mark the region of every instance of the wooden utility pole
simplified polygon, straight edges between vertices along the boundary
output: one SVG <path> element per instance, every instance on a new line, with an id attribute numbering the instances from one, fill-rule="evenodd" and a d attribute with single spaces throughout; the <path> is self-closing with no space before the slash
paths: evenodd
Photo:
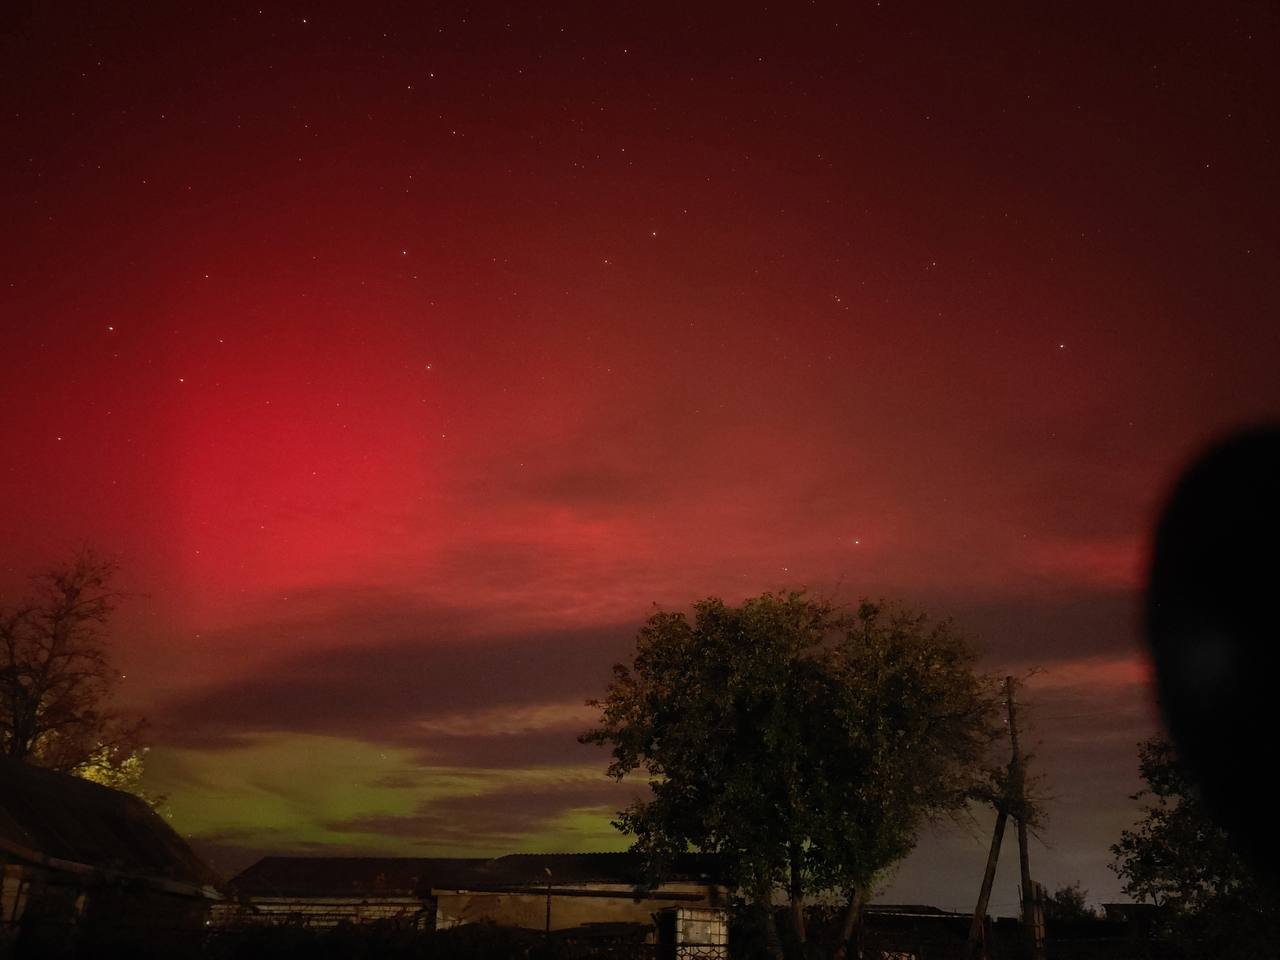
<path id="1" fill-rule="evenodd" d="M 1030 957 L 1034 960 L 1045 960 L 1043 922 L 1037 922 L 1040 913 L 1036 905 L 1035 888 L 1030 880 L 1026 821 L 1025 768 L 1018 740 L 1016 704 L 1014 693 L 1014 678 L 1007 676 L 1004 684 L 1012 752 L 1003 794 L 995 800 L 997 815 L 987 862 L 966 945 L 966 957 L 970 960 L 987 955 L 985 939 L 985 921 L 1005 829 L 1011 810 L 1017 823 L 1022 894 L 1022 917 Z"/>
<path id="2" fill-rule="evenodd" d="M 1028 942 L 1029 956 L 1034 960 L 1045 960 L 1044 928 L 1036 922 L 1037 915 L 1036 892 L 1030 876 L 1026 818 L 1027 808 L 1025 788 L 1025 767 L 1019 744 L 1013 678 L 1007 676 L 1005 680 L 1009 726 L 1012 751 L 1009 780 L 1010 792 L 1014 802 L 1018 836 L 1023 930 Z"/>
<path id="3" fill-rule="evenodd" d="M 1008 775 L 1003 786 L 1003 795 L 994 799 L 997 815 L 988 857 L 977 903 L 975 907 L 966 945 L 965 957 L 969 960 L 987 956 L 986 934 L 985 924 L 988 907 L 1009 812 L 1012 781 L 1015 763 L 1011 760 Z M 1009 704 L 1011 721 L 1013 716 L 1012 699 L 1012 677 L 1006 677 L 1005 685 L 1006 697 Z M 1016 757 L 1016 746 L 1013 753 Z"/>
<path id="4" fill-rule="evenodd" d="M 548 938 L 550 936 L 551 928 L 552 896 L 552 874 L 549 868 L 544 867 L 544 871 L 547 875 L 545 921 L 545 933 Z"/>
<path id="5" fill-rule="evenodd" d="M 977 904 L 975 908 L 967 942 L 966 957 L 972 960 L 980 956 L 986 956 L 985 923 L 989 901 L 1008 815 L 1007 804 L 1002 797 L 997 806 L 997 816 L 991 845 Z"/>

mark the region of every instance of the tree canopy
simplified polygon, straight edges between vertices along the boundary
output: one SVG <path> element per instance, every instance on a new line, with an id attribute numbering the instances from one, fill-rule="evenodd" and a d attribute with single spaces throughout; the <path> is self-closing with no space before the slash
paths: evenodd
<path id="1" fill-rule="evenodd" d="M 1051 931 L 1059 924 L 1065 925 L 1096 920 L 1099 915 L 1087 902 L 1088 891 L 1083 889 L 1078 882 L 1062 886 L 1044 899 L 1044 913 L 1046 924 Z"/>
<path id="2" fill-rule="evenodd" d="M 116 564 L 88 550 L 82 550 L 66 563 L 33 578 L 33 593 L 15 605 L 0 608 L 0 751 L 16 759 L 62 771 L 89 774 L 91 779 L 114 777 L 122 783 L 140 769 L 141 759 L 133 743 L 140 724 L 126 722 L 107 708 L 116 675 L 107 652 L 106 627 L 121 595 L 112 587 Z"/>
<path id="3" fill-rule="evenodd" d="M 1280 940 L 1280 912 L 1274 895 L 1251 872 L 1220 825 L 1208 815 L 1197 789 L 1169 741 L 1156 737 L 1139 745 L 1140 771 L 1146 787 L 1133 798 L 1149 800 L 1135 829 L 1123 831 L 1119 842 L 1112 846 L 1113 866 L 1131 897 L 1157 905 L 1165 934 L 1182 945 L 1190 956 L 1268 956 Z"/>
<path id="4" fill-rule="evenodd" d="M 632 665 L 616 665 L 601 710 L 600 724 L 580 739 L 612 748 L 609 773 L 618 780 L 642 770 L 648 774 L 651 795 L 622 811 L 614 824 L 632 836 L 658 873 L 673 855 L 692 847 L 718 856 L 730 879 L 755 901 L 765 905 L 776 887 L 788 891 L 795 935 L 804 940 L 803 900 L 817 891 L 839 891 L 849 899 L 849 926 L 881 873 L 911 850 L 924 821 L 960 809 L 985 774 L 986 750 L 997 732 L 993 686 L 974 671 L 974 650 L 949 624 L 882 604 L 863 603 L 852 616 L 799 592 L 758 596 L 734 608 L 713 597 L 694 604 L 693 615 L 657 611 L 640 630 Z"/>

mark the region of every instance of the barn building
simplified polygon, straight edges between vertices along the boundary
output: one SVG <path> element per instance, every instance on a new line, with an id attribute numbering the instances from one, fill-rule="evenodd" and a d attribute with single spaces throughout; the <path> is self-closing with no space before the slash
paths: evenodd
<path id="1" fill-rule="evenodd" d="M 18 951 L 24 955 L 53 955 L 72 949 L 78 941 L 95 944 L 124 943 L 143 934 L 150 944 L 163 944 L 168 937 L 177 942 L 203 931 L 212 904 L 220 899 L 216 878 L 169 825 L 138 797 L 61 773 L 36 768 L 7 757 L 0 757 L 0 959 Z"/>
<path id="2" fill-rule="evenodd" d="M 347 921 L 392 919 L 438 930 L 480 921 L 581 937 L 630 930 L 679 942 L 723 946 L 727 941 L 727 888 L 717 880 L 712 859 L 691 854 L 680 859 L 661 885 L 645 885 L 640 855 L 630 853 L 591 853 L 583 854 L 513 854 L 492 859 L 267 857 L 235 877 L 228 885 L 235 899 L 220 910 L 223 922 L 300 922 L 322 926 Z"/>

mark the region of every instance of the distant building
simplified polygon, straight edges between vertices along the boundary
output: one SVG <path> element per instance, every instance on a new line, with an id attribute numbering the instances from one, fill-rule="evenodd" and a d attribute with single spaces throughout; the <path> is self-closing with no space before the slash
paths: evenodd
<path id="1" fill-rule="evenodd" d="M 1107 921 L 1115 923 L 1134 924 L 1141 926 L 1150 926 L 1159 915 L 1159 910 L 1156 905 L 1149 903 L 1121 902 L 1102 903 L 1103 912 Z"/>
<path id="2" fill-rule="evenodd" d="M 972 918 L 972 913 L 947 911 L 929 905 L 873 903 L 866 907 L 861 935 L 865 956 L 890 958 L 959 957 L 966 942 Z M 1017 956 L 998 952 L 997 956 Z"/>
<path id="3" fill-rule="evenodd" d="M 648 888 L 644 882 L 641 857 L 632 853 L 594 853 L 586 854 L 514 854 L 492 859 L 416 858 L 325 858 L 267 857 L 229 881 L 236 902 L 219 909 L 221 922 L 301 922 L 322 927 L 344 921 L 393 919 L 438 930 L 478 921 L 585 937 L 649 931 L 651 939 L 662 930 L 670 943 L 724 945 L 727 941 L 727 889 L 717 880 L 711 858 L 690 854 L 680 859 L 662 884 Z"/>
<path id="4" fill-rule="evenodd" d="M 211 904 L 220 899 L 216 878 L 169 825 L 139 798 L 65 774 L 32 767 L 7 757 L 0 757 L 0 958 L 18 947 L 31 956 L 67 949 L 81 939 L 94 943 L 123 942 L 143 932 L 151 943 L 163 943 L 167 936 L 179 941 L 203 930 Z"/>
<path id="5" fill-rule="evenodd" d="M 1159 907 L 1152 903 L 1120 903 L 1112 902 L 1102 904 L 1104 918 L 1108 925 L 1123 931 L 1128 938 L 1149 940 L 1158 935 L 1161 913 Z"/>
<path id="6" fill-rule="evenodd" d="M 225 924 L 241 922 L 286 922 L 318 927 L 332 926 L 344 921 L 396 920 L 415 926 L 434 927 L 436 907 L 424 885 L 426 875 L 484 864 L 484 860 L 358 857 L 272 857 L 262 858 L 227 883 L 232 898 L 215 910 L 216 919 Z"/>

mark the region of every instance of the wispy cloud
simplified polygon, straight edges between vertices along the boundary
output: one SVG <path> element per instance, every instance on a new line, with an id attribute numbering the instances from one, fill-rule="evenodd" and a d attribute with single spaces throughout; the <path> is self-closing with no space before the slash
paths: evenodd
<path id="1" fill-rule="evenodd" d="M 585 706 L 581 699 L 561 702 L 529 704 L 462 712 L 419 721 L 416 726 L 425 733 L 456 737 L 499 736 L 516 736 L 552 730 L 575 731 L 584 729 L 600 715 L 598 709 Z"/>
<path id="2" fill-rule="evenodd" d="M 1108 588 L 1132 589 L 1140 585 L 1144 580 L 1145 543 L 1132 535 L 1103 538 L 1042 538 L 1028 544 L 1021 553 L 1021 560 L 1030 570 L 1059 584 Z"/>
<path id="3" fill-rule="evenodd" d="M 1035 692 L 1078 691 L 1084 693 L 1116 693 L 1149 687 L 1152 679 L 1152 667 L 1149 659 L 1141 654 L 1122 656 L 1099 656 L 1056 661 L 1040 669 L 1030 679 L 1028 685 Z"/>

